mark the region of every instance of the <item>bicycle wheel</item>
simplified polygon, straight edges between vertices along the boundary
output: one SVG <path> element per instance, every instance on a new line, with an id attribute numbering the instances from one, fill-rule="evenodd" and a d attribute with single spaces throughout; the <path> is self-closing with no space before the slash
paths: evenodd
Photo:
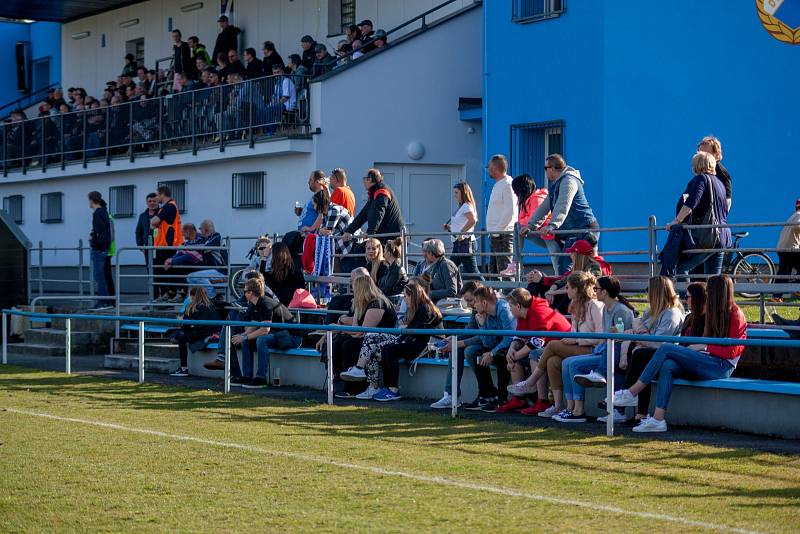
<path id="1" fill-rule="evenodd" d="M 230 281 L 230 286 L 232 294 L 235 299 L 239 299 L 242 295 L 244 291 L 245 279 L 245 274 L 249 269 L 242 269 L 236 272 L 235 272 Z"/>
<path id="2" fill-rule="evenodd" d="M 769 284 L 773 282 L 773 277 L 775 274 L 775 268 L 774 264 L 770 258 L 764 254 L 760 253 L 748 253 L 739 257 L 733 265 L 733 273 L 735 282 L 742 282 L 754 284 Z M 740 292 L 741 296 L 748 298 L 757 298 L 760 293 L 754 293 Z"/>

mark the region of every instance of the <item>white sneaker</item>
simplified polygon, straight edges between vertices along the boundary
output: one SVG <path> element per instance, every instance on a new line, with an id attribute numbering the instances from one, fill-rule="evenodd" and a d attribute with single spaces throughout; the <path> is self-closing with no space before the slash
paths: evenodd
<path id="1" fill-rule="evenodd" d="M 543 411 L 536 414 L 540 417 L 547 418 L 551 418 L 556 415 L 561 411 L 557 410 L 555 406 L 550 406 L 550 407 Z"/>
<path id="2" fill-rule="evenodd" d="M 627 417 L 622 413 L 614 409 L 614 416 L 613 420 L 615 424 L 621 424 L 627 421 Z M 597 420 L 600 423 L 606 423 L 608 416 L 604 415 L 605 416 L 598 417 Z"/>
<path id="3" fill-rule="evenodd" d="M 364 370 L 359 368 L 355 366 L 351 366 L 348 370 L 341 373 L 340 376 L 342 380 L 347 381 L 362 381 L 366 380 L 366 375 Z"/>
<path id="4" fill-rule="evenodd" d="M 431 404 L 430 407 L 434 409 L 450 409 L 452 406 L 452 397 L 449 393 L 444 393 L 443 397 L 439 400 Z M 458 403 L 458 407 L 462 406 L 460 400 Z"/>
<path id="5" fill-rule="evenodd" d="M 525 381 L 507 386 L 508 392 L 516 396 L 523 396 L 528 394 L 535 393 L 537 389 L 535 384 L 529 384 Z"/>
<path id="6" fill-rule="evenodd" d="M 625 389 L 623 390 L 619 390 L 614 393 L 613 404 L 617 407 L 636 407 L 638 404 L 638 397 L 631 394 L 629 390 Z"/>
<path id="7" fill-rule="evenodd" d="M 574 380 L 576 383 L 584 387 L 598 387 L 605 386 L 607 382 L 606 378 L 602 375 L 593 370 L 587 374 L 575 375 Z"/>
<path id="8" fill-rule="evenodd" d="M 360 393 L 355 396 L 356 399 L 365 400 L 371 400 L 372 398 L 379 390 L 378 388 L 375 388 L 370 385 L 366 390 Z"/>
<path id="9" fill-rule="evenodd" d="M 662 432 L 667 432 L 667 424 L 665 420 L 658 420 L 653 417 L 647 417 L 640 422 L 637 426 L 633 428 L 633 432 L 641 433 Z"/>
<path id="10" fill-rule="evenodd" d="M 508 277 L 512 277 L 516 275 L 516 268 L 517 266 L 515 262 L 512 262 L 508 264 L 508 265 L 504 270 L 498 273 L 499 275 Z"/>

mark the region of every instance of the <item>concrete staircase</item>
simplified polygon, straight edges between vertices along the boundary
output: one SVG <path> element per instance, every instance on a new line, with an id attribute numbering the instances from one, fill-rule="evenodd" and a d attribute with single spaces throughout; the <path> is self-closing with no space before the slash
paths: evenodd
<path id="1" fill-rule="evenodd" d="M 166 339 L 145 339 L 145 371 L 149 372 L 167 374 L 176 370 L 180 365 L 178 345 Z M 138 370 L 139 361 L 138 352 L 138 339 L 121 339 L 115 341 L 115 353 L 105 355 L 104 362 L 104 367 L 108 369 Z"/>

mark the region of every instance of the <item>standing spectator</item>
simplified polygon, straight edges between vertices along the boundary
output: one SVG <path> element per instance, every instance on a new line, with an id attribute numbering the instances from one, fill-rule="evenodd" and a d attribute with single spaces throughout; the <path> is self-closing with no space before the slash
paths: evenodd
<path id="1" fill-rule="evenodd" d="M 229 24 L 228 16 L 222 15 L 217 20 L 219 27 L 219 31 L 213 51 L 212 57 L 217 58 L 221 53 L 226 55 L 232 50 L 238 51 L 238 35 L 242 32 L 239 28 Z"/>
<path id="2" fill-rule="evenodd" d="M 316 42 L 310 35 L 304 35 L 301 39 L 302 56 L 301 63 L 306 69 L 310 73 L 312 70 L 315 62 Z"/>
<path id="3" fill-rule="evenodd" d="M 176 247 L 183 244 L 182 226 L 178 206 L 171 196 L 171 190 L 167 185 L 162 185 L 157 188 L 158 199 L 161 207 L 158 212 L 151 220 L 151 227 L 154 231 L 154 247 Z M 173 250 L 156 249 L 153 266 L 154 283 L 154 293 L 158 301 L 167 301 L 170 297 L 170 287 L 162 284 L 168 283 L 169 279 L 162 278 L 165 273 L 164 264 L 174 254 Z"/>
<path id="4" fill-rule="evenodd" d="M 293 260 L 288 246 L 284 243 L 276 243 L 273 247 L 271 269 L 265 276 L 265 283 L 272 291 L 284 306 L 289 306 L 294 295 L 297 289 L 302 289 L 306 287 L 304 276 Z"/>
<path id="5" fill-rule="evenodd" d="M 147 80 L 147 69 L 143 66 L 138 66 L 136 74 L 136 78 L 135 82 L 136 86 L 144 88 L 144 86 Z"/>
<path id="6" fill-rule="evenodd" d="M 720 140 L 713 136 L 706 136 L 698 143 L 697 152 L 707 152 L 714 156 L 716 161 L 715 174 L 719 180 L 724 184 L 728 210 L 730 210 L 732 199 L 732 179 L 727 169 L 722 164 L 722 149 Z"/>
<path id="7" fill-rule="evenodd" d="M 486 228 L 489 233 L 490 252 L 502 254 L 497 256 L 491 256 L 489 260 L 490 273 L 499 273 L 507 269 L 512 260 L 513 245 L 511 233 L 517 220 L 517 200 L 512 188 L 512 179 L 507 173 L 508 163 L 506 157 L 499 154 L 491 157 L 488 168 L 488 173 L 495 183 L 491 192 L 486 217 Z"/>
<path id="8" fill-rule="evenodd" d="M 298 91 L 304 91 L 306 84 L 306 77 L 308 77 L 310 73 L 309 68 L 308 70 L 302 62 L 300 55 L 292 54 L 289 57 L 289 61 L 288 66 L 293 80 Z"/>
<path id="9" fill-rule="evenodd" d="M 174 91 L 179 91 L 178 80 L 177 74 L 182 74 L 188 76 L 192 75 L 194 66 L 191 59 L 191 52 L 188 43 L 181 40 L 181 31 L 177 29 L 172 31 L 173 45 L 173 68 L 175 75 L 175 81 L 173 87 Z"/>
<path id="10" fill-rule="evenodd" d="M 365 19 L 358 25 L 361 33 L 360 39 L 364 45 L 362 52 L 365 54 L 371 51 L 375 48 L 373 41 L 372 43 L 375 33 L 373 30 L 373 25 L 372 21 L 368 19 Z"/>
<path id="11" fill-rule="evenodd" d="M 347 180 L 346 171 L 342 168 L 335 168 L 331 173 L 329 177 L 330 185 L 333 190 L 331 196 L 331 202 L 344 207 L 349 212 L 351 216 L 355 216 L 355 207 L 356 203 L 354 194 L 352 190 L 347 184 Z"/>
<path id="12" fill-rule="evenodd" d="M 254 48 L 247 48 L 244 53 L 244 57 L 246 64 L 245 75 L 245 79 L 254 79 L 262 77 L 266 75 L 264 72 L 264 68 L 261 60 L 256 57 L 256 52 Z M 268 74 L 271 75 L 272 71 Z"/>
<path id="13" fill-rule="evenodd" d="M 468 256 L 453 256 L 452 261 L 456 266 L 460 266 L 462 274 L 476 275 L 478 279 L 482 279 L 479 272 L 475 255 L 475 237 L 473 232 L 478 220 L 475 201 L 470 186 L 465 182 L 460 182 L 454 186 L 453 191 L 454 198 L 459 207 L 448 222 L 444 225 L 444 229 L 453 234 L 451 238 L 453 243 L 452 254 L 464 254 Z"/>
<path id="14" fill-rule="evenodd" d="M 227 53 L 228 63 L 229 63 L 225 70 L 225 76 L 226 78 L 232 74 L 236 74 L 242 77 L 243 80 L 246 75 L 246 69 L 244 65 L 241 61 L 238 51 L 232 50 Z M 227 83 L 232 83 L 229 79 Z"/>
<path id="15" fill-rule="evenodd" d="M 323 75 L 331 71 L 334 67 L 336 63 L 336 58 L 327 53 L 327 48 L 324 44 L 318 43 L 315 47 L 315 61 L 312 70 L 312 77 L 315 77 Z"/>
<path id="16" fill-rule="evenodd" d="M 284 60 L 276 50 L 275 44 L 271 41 L 265 41 L 263 44 L 262 51 L 264 55 L 262 63 L 263 72 L 265 76 L 269 76 L 273 74 L 273 65 L 278 65 L 283 69 L 285 69 Z"/>
<path id="17" fill-rule="evenodd" d="M 93 277 L 97 287 L 97 296 L 106 297 L 115 292 L 110 261 L 114 246 L 113 226 L 107 208 L 107 204 L 99 192 L 93 191 L 88 194 L 89 207 L 93 210 L 92 223 L 92 228 L 89 238 L 91 251 L 90 255 Z M 98 299 L 96 309 L 110 307 L 108 299 Z"/>
<path id="18" fill-rule="evenodd" d="M 575 241 L 586 240 L 595 248 L 598 241 L 598 235 L 593 230 L 599 226 L 583 190 L 583 180 L 578 170 L 568 166 L 561 154 L 551 154 L 546 158 L 545 171 L 549 181 L 548 190 L 548 201 L 541 204 L 529 220 L 527 227 L 521 229 L 520 233 L 524 238 L 531 232 L 538 231 L 539 237 L 551 234 L 553 230 L 581 230 L 583 232 L 557 235 L 555 240 L 559 252 L 571 247 Z M 566 274 L 571 268 L 569 256 L 560 256 L 557 261 L 558 267 L 557 275 Z M 534 236 L 530 239 L 537 245 L 545 247 L 552 252 L 557 249 L 552 242 L 541 240 Z"/>
<path id="19" fill-rule="evenodd" d="M 226 54 L 221 54 L 215 57 L 216 64 L 216 68 L 220 77 L 221 83 L 227 83 L 227 77 L 229 62 Z"/>
<path id="20" fill-rule="evenodd" d="M 638 426 L 634 428 L 634 432 L 665 432 L 667 428 L 665 416 L 672 389 L 674 378 L 679 377 L 691 380 L 711 380 L 728 378 L 733 373 L 744 350 L 744 345 L 723 346 L 713 345 L 692 345 L 685 347 L 666 343 L 659 347 L 635 384 L 629 388 L 615 392 L 613 404 L 621 407 L 638 405 L 637 395 L 657 378 L 658 382 L 656 404 L 653 416 L 642 420 Z M 747 323 L 743 313 L 734 301 L 734 284 L 729 275 L 713 275 L 707 282 L 707 310 L 704 337 L 719 338 L 746 339 Z"/>
<path id="21" fill-rule="evenodd" d="M 180 362 L 180 367 L 170 375 L 177 377 L 189 377 L 188 366 L 188 349 L 198 350 L 204 347 L 206 339 L 213 334 L 219 331 L 219 327 L 203 325 L 191 325 L 183 324 L 179 330 L 170 336 L 171 341 L 178 342 Z M 198 321 L 217 321 L 219 317 L 213 304 L 202 287 L 190 287 L 188 295 L 189 301 L 183 315 L 183 319 Z"/>
<path id="22" fill-rule="evenodd" d="M 461 277 L 458 267 L 451 261 L 445 257 L 445 250 L 444 243 L 439 239 L 430 239 L 423 244 L 422 251 L 425 260 L 429 265 L 426 272 L 431 276 L 430 294 L 430 298 L 435 301 L 447 298 L 452 298 L 456 297 L 461 287 Z"/>
<path id="23" fill-rule="evenodd" d="M 313 201 L 313 194 L 315 194 L 327 186 L 327 182 L 324 171 L 318 170 L 314 170 L 310 175 L 308 179 L 308 189 L 312 192 L 312 196 L 305 205 L 299 217 L 297 227 L 299 231 L 305 234 L 311 231 L 316 231 L 319 225 L 316 224 L 319 214 L 315 209 Z"/>
<path id="24" fill-rule="evenodd" d="M 153 235 L 153 231 L 150 220 L 157 214 L 159 206 L 158 203 L 158 197 L 156 193 L 152 192 L 146 196 L 146 208 L 139 216 L 135 233 L 136 245 L 139 247 L 150 246 L 150 239 Z M 150 255 L 148 250 L 143 250 L 146 263 Z"/>
<path id="25" fill-rule="evenodd" d="M 798 277 L 800 276 L 800 197 L 795 204 L 795 211 L 786 221 L 787 225 L 782 228 L 776 248 L 785 250 L 778 252 L 779 266 L 778 275 L 791 275 L 793 270 Z M 772 300 L 775 302 L 782 302 L 783 293 L 776 293 Z M 791 279 L 776 280 L 780 283 L 790 283 Z"/>
<path id="26" fill-rule="evenodd" d="M 335 243 L 335 254 L 349 254 L 353 244 L 353 241 L 343 242 L 342 237 L 346 229 L 352 221 L 350 213 L 341 205 L 333 201 L 329 194 L 327 188 L 323 188 L 313 195 L 312 200 L 314 207 L 318 214 L 322 214 L 322 219 L 321 224 L 318 230 L 319 235 L 326 236 L 333 236 Z"/>
<path id="27" fill-rule="evenodd" d="M 124 59 L 125 63 L 122 72 L 122 76 L 126 76 L 132 78 L 136 76 L 137 71 L 137 67 L 135 56 L 131 53 L 127 53 Z"/>
<path id="28" fill-rule="evenodd" d="M 349 240 L 355 232 L 367 222 L 367 231 L 368 235 L 381 234 L 390 234 L 399 235 L 404 225 L 400 207 L 393 192 L 385 183 L 380 170 L 371 167 L 367 172 L 363 179 L 364 186 L 367 191 L 368 201 L 359 212 L 345 234 L 344 239 Z M 383 242 L 393 237 L 381 237 Z"/>
<path id="29" fill-rule="evenodd" d="M 728 204 L 724 185 L 714 173 L 716 168 L 716 159 L 708 152 L 697 152 L 692 159 L 692 170 L 695 175 L 689 182 L 679 202 L 680 208 L 674 220 L 666 225 L 667 230 L 689 219 L 690 224 L 708 224 L 703 220 L 710 214 L 715 224 L 727 225 Z M 696 267 L 702 264 L 705 274 L 717 274 L 721 273 L 725 252 L 717 252 L 693 254 L 678 263 L 676 270 L 677 274 L 686 276 Z M 715 244 L 702 243 L 699 236 L 708 230 L 691 230 L 695 243 L 706 249 L 725 249 L 731 247 L 731 232 L 729 227 L 717 228 L 711 240 Z"/>
<path id="30" fill-rule="evenodd" d="M 548 193 L 546 188 L 537 189 L 535 181 L 529 174 L 523 174 L 514 178 L 512 182 L 512 189 L 517 197 L 518 207 L 518 221 L 520 228 L 526 228 L 531 217 L 542 203 L 546 201 Z M 555 236 L 551 235 L 547 235 L 536 239 L 542 239 L 550 252 L 560 252 L 559 247 L 554 242 Z M 557 261 L 558 263 L 558 256 L 551 256 L 554 273 L 558 272 Z M 508 269 L 512 277 L 516 271 L 516 265 L 510 265 Z M 548 218 L 544 224 L 548 223 L 550 219 Z"/>
<path id="31" fill-rule="evenodd" d="M 211 63 L 211 59 L 205 45 L 200 43 L 198 36 L 190 36 L 187 41 L 191 52 L 191 59 L 195 61 L 195 64 L 197 59 L 202 59 L 207 66 Z"/>

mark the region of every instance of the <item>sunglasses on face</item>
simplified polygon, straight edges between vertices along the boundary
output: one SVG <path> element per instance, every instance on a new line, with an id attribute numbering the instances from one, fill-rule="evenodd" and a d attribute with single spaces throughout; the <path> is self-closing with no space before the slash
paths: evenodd
<path id="1" fill-rule="evenodd" d="M 259 249 L 257 250 L 265 250 L 269 248 L 270 247 L 265 246 L 261 246 L 257 248 Z"/>

